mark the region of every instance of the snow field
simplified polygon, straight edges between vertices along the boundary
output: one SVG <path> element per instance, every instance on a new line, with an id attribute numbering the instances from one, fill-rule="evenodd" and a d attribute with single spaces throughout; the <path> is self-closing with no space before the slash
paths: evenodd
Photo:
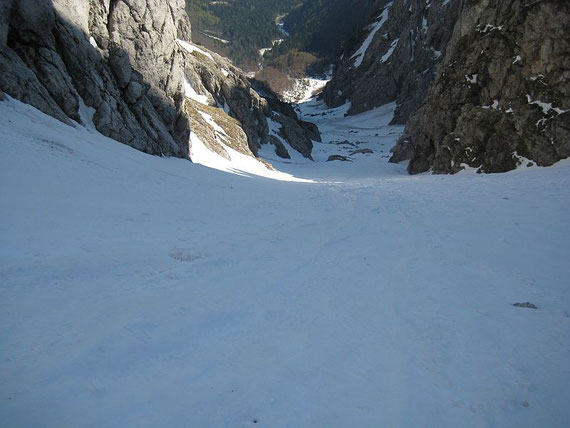
<path id="1" fill-rule="evenodd" d="M 393 104 L 353 117 L 343 117 L 348 106 L 331 111 L 315 100 L 299 107 L 304 118 L 319 123 L 324 143 L 315 145 L 314 160 L 271 161 L 280 171 L 315 183 L 286 182 L 259 177 L 228 174 L 182 160 L 151 157 L 79 126 L 68 127 L 15 100 L 0 103 L 0 171 L 2 183 L 0 190 L 0 426 L 105 426 L 360 427 L 459 426 L 564 427 L 570 418 L 566 402 L 570 392 L 570 294 L 567 264 L 570 235 L 569 161 L 548 168 L 527 168 L 496 176 L 467 172 L 452 176 L 408 176 L 403 165 L 388 164 L 386 156 L 402 129 L 389 126 Z M 347 154 L 354 162 L 325 162 L 330 154 Z M 536 303 L 538 310 L 512 307 L 512 302 Z M 374 153 L 348 155 L 354 148 L 371 148 Z"/>

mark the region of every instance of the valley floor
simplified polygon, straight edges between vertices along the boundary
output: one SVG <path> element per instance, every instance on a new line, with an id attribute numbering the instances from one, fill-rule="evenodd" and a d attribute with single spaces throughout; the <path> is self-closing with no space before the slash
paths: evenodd
<path id="1" fill-rule="evenodd" d="M 343 118 L 343 109 L 327 110 L 315 100 L 300 107 L 305 118 L 319 122 L 326 142 L 315 146 L 313 162 L 297 157 L 282 163 L 266 148 L 263 152 L 279 170 L 310 182 L 281 181 L 214 170 L 182 160 L 151 157 L 80 127 L 68 127 L 14 100 L 0 103 L 0 425 L 6 427 L 183 427 L 494 427 L 564 427 L 570 418 L 570 295 L 568 261 L 570 250 L 570 161 L 564 161 L 550 168 L 526 168 L 505 174 L 486 175 L 464 172 L 454 176 L 407 175 L 403 165 L 387 164 L 388 152 L 402 128 L 387 126 L 394 106 L 386 106 L 356 117 Z M 332 154 L 350 155 L 352 162 L 324 162 Z M 514 307 L 512 303 L 531 301 L 538 309 Z M 366 147 L 374 153 L 349 153 Z"/>

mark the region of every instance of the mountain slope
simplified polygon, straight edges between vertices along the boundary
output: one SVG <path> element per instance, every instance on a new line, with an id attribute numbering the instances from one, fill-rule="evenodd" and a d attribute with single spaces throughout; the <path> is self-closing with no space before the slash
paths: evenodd
<path id="1" fill-rule="evenodd" d="M 567 161 L 551 168 L 532 168 L 501 175 L 408 176 L 403 166 L 380 161 L 381 143 L 393 144 L 401 127 L 370 127 L 370 118 L 382 125 L 390 121 L 393 107 L 344 118 L 342 109 L 332 111 L 315 102 L 304 111 L 318 115 L 328 140 L 369 141 L 373 154 L 355 154 L 351 162 L 319 162 L 343 145 L 315 144 L 315 163 L 300 158 L 278 166 L 303 178 L 321 177 L 314 183 L 288 183 L 215 171 L 178 159 L 149 156 L 80 126 L 70 127 L 15 100 L 0 102 L 0 207 L 0 374 L 0 426 L 71 426 L 269 426 L 276 427 L 355 426 L 479 426 L 564 427 L 568 420 L 570 329 L 567 258 L 570 235 L 569 205 L 570 167 Z M 530 301 L 539 309 L 515 307 L 511 304 Z"/>
<path id="2" fill-rule="evenodd" d="M 66 123 L 93 124 L 98 132 L 148 153 L 188 158 L 190 154 L 190 132 L 194 128 L 203 130 L 201 138 L 212 142 L 209 147 L 220 154 L 225 150 L 217 142 L 215 130 L 207 126 L 200 126 L 201 119 L 186 106 L 198 102 L 220 109 L 219 114 L 222 122 L 235 124 L 233 135 L 245 133 L 247 144 L 241 144 L 243 154 L 254 156 L 262 143 L 294 146 L 309 158 L 313 139 L 318 139 L 318 130 L 271 108 L 251 87 L 242 72 L 227 61 L 190 43 L 190 25 L 182 0 L 169 2 L 135 0 L 82 2 L 80 8 L 74 1 L 62 0 L 31 2 L 23 0 L 11 0 L 6 3 L 3 17 L 9 25 L 3 27 L 0 49 L 0 90 L 32 105 Z M 268 123 L 275 120 L 281 123 L 278 137 L 271 134 Z"/>
<path id="3" fill-rule="evenodd" d="M 455 173 L 466 167 L 475 167 L 481 172 L 502 172 L 511 170 L 523 163 L 547 166 L 570 156 L 570 79 L 567 72 L 569 68 L 570 33 L 566 24 L 570 17 L 570 4 L 554 0 L 526 2 L 518 0 L 504 2 L 486 0 L 474 1 L 452 0 L 435 1 L 417 0 L 396 0 L 385 5 L 363 31 L 359 42 L 348 46 L 335 65 L 334 76 L 325 89 L 324 98 L 329 105 L 338 106 L 350 101 L 349 115 L 394 101 L 398 103 L 394 123 L 406 123 L 406 131 L 394 149 L 393 162 L 409 160 L 409 172 Z"/>

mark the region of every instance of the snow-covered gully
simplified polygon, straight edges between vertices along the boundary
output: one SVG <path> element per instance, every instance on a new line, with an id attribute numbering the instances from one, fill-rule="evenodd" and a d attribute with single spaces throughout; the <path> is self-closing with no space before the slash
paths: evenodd
<path id="1" fill-rule="evenodd" d="M 261 152 L 282 172 L 306 181 L 281 181 L 245 174 L 230 174 L 180 160 L 148 156 L 79 126 L 71 128 L 15 100 L 0 103 L 1 150 L 0 295 L 0 426 L 227 427 L 472 427 L 563 427 L 570 418 L 570 289 L 568 285 L 570 163 L 565 160 L 550 168 L 526 167 L 506 174 L 482 175 L 467 170 L 454 176 L 406 175 L 405 166 L 386 163 L 389 151 L 402 129 L 389 125 L 393 104 L 353 117 L 344 117 L 344 109 L 329 110 L 314 100 L 300 107 L 303 116 L 320 124 L 325 143 L 314 146 L 314 163 L 300 157 L 281 163 L 269 149 Z M 347 156 L 347 162 L 325 160 L 333 154 Z M 538 309 L 512 306 L 529 301 Z"/>

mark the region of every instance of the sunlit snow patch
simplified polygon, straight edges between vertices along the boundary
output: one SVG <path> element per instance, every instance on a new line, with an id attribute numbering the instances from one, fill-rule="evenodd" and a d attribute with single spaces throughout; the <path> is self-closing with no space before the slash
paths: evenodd
<path id="1" fill-rule="evenodd" d="M 190 139 L 191 144 L 190 151 L 190 157 L 193 163 L 200 164 L 207 167 L 244 176 L 249 176 L 254 175 L 282 181 L 309 182 L 313 181 L 295 177 L 289 174 L 270 169 L 264 164 L 252 156 L 244 154 L 230 147 L 224 143 L 229 137 L 223 128 L 217 123 L 211 115 L 200 111 L 199 113 L 214 131 L 216 136 L 216 141 L 226 152 L 230 159 L 228 159 L 210 150 L 194 132 L 191 132 Z"/>
<path id="2" fill-rule="evenodd" d="M 231 43 L 227 40 L 211 35 L 204 32 L 201 32 L 199 33 L 207 37 L 220 42 L 224 44 L 228 44 Z"/>
<path id="3" fill-rule="evenodd" d="M 206 95 L 202 95 L 198 94 L 190 84 L 184 76 L 184 85 L 186 98 L 187 97 L 199 103 L 204 105 L 208 105 L 208 98 Z"/>
<path id="4" fill-rule="evenodd" d="M 180 45 L 181 46 L 190 53 L 197 52 L 207 57 L 213 61 L 214 60 L 211 54 L 192 44 L 183 40 L 179 39 L 177 39 L 177 41 Z"/>

